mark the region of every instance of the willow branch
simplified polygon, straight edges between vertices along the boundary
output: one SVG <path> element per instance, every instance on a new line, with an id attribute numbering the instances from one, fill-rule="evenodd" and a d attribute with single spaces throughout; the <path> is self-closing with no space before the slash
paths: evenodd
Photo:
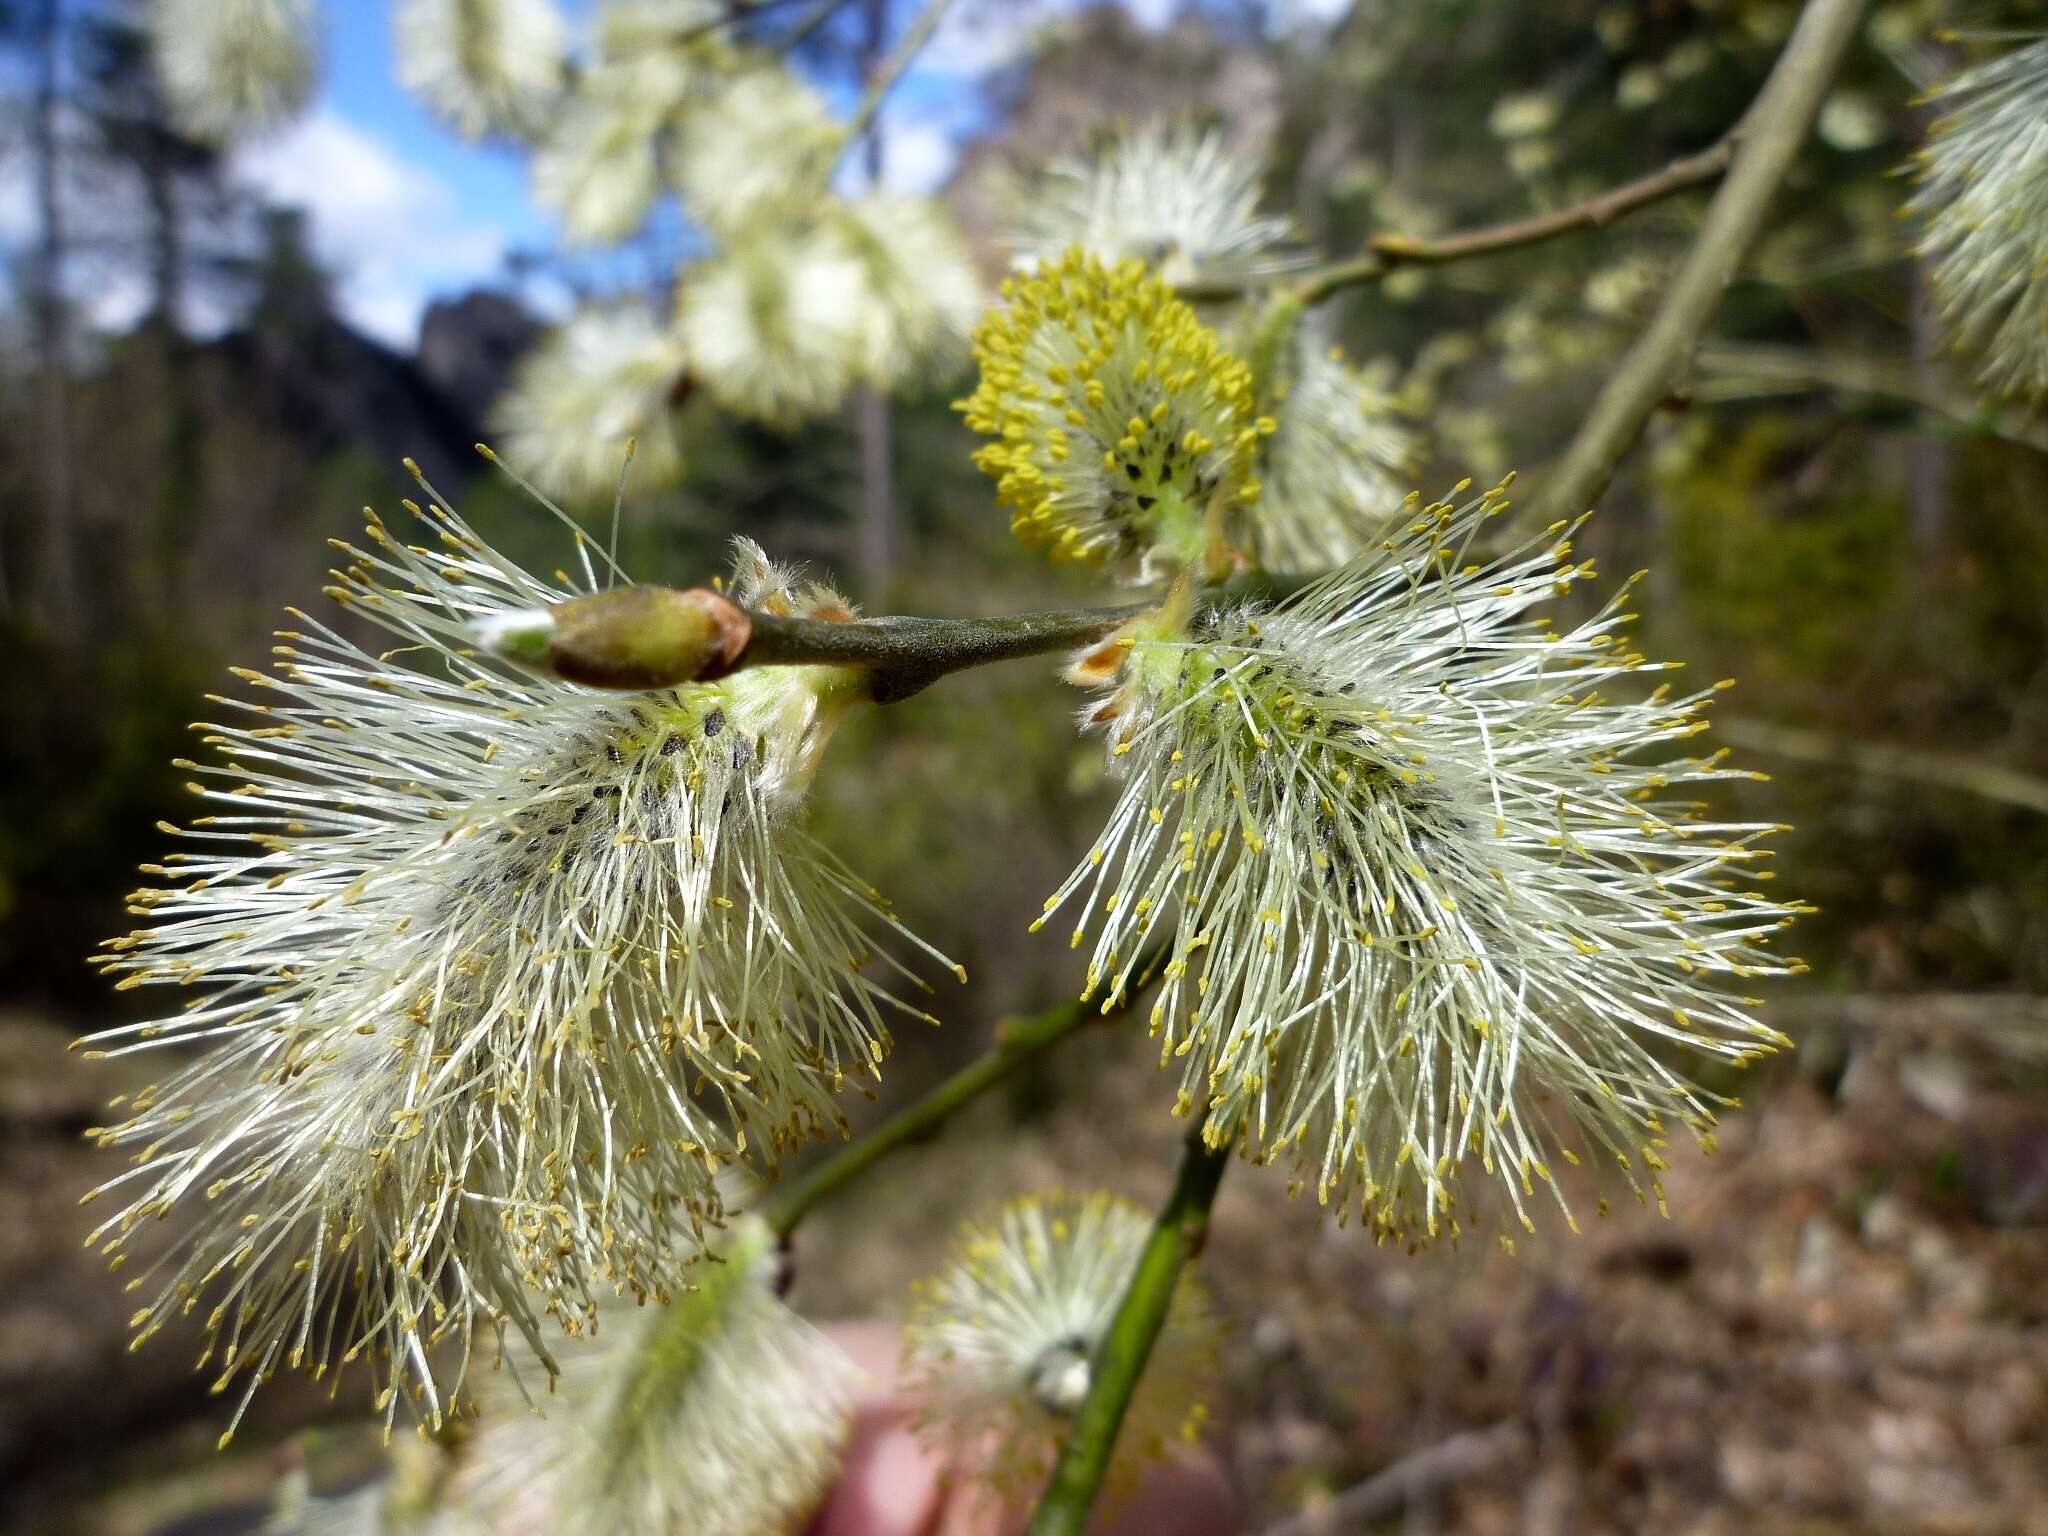
<path id="1" fill-rule="evenodd" d="M 1680 382 L 1701 334 L 1759 232 L 1771 202 L 1808 132 L 1866 9 L 1868 0 L 1810 0 L 1758 97 L 1736 129 L 1737 147 L 1726 177 L 1709 206 L 1700 231 L 1647 331 L 1609 380 L 1542 491 L 1539 505 L 1552 517 L 1574 515 L 1597 501 L 1656 409 Z"/>
<path id="2" fill-rule="evenodd" d="M 621 587 L 565 599 L 544 609 L 516 610 L 476 622 L 470 630 L 481 648 L 501 659 L 584 686 L 621 690 L 662 689 L 720 679 L 747 668 L 769 665 L 823 665 L 866 669 L 869 696 L 877 703 L 897 703 L 957 670 L 1093 645 L 1164 601 L 1163 597 L 1111 607 L 980 618 L 900 616 L 837 620 L 788 616 L 743 609 L 716 590 L 645 585 Z M 1270 603 L 1284 600 L 1314 578 L 1258 572 L 1206 589 L 1198 601 L 1206 611 L 1247 599 Z"/>
<path id="3" fill-rule="evenodd" d="M 1601 228 L 1617 219 L 1718 179 L 1726 172 L 1735 154 L 1736 134 L 1732 132 L 1707 149 L 1674 161 L 1660 170 L 1608 190 L 1582 202 L 1543 214 L 1434 238 L 1395 234 L 1374 237 L 1362 255 L 1315 268 L 1294 281 L 1293 296 L 1304 305 L 1318 303 L 1343 289 L 1378 280 L 1401 267 L 1437 265 L 1529 247 L 1570 233 Z"/>
<path id="4" fill-rule="evenodd" d="M 1091 1364 L 1090 1388 L 1065 1439 L 1047 1487 L 1028 1528 L 1028 1536 L 1081 1536 L 1111 1458 L 1123 1418 L 1166 1318 L 1182 1269 L 1199 1253 L 1206 1239 L 1210 1210 L 1232 1151 L 1230 1145 L 1210 1147 L 1198 1122 L 1187 1137 L 1174 1187 L 1158 1214 L 1126 1294 Z"/>
<path id="5" fill-rule="evenodd" d="M 1132 970 L 1132 982 L 1101 1005 L 1084 999 L 998 1025 L 994 1047 L 873 1129 L 828 1156 L 770 1197 L 764 1210 L 767 1223 L 785 1239 L 807 1213 L 898 1148 L 924 1140 L 934 1133 L 952 1114 L 1088 1023 L 1120 1017 L 1148 988 L 1166 952 L 1159 950 L 1141 957 Z"/>
<path id="6" fill-rule="evenodd" d="M 870 78 L 863 98 L 845 127 L 843 144 L 849 147 L 858 142 L 869 129 L 892 90 L 930 39 L 952 4 L 952 0 L 927 0 L 926 4 L 890 54 L 885 58 Z"/>
<path id="7" fill-rule="evenodd" d="M 1052 611 L 998 618 L 956 619 L 892 616 L 843 623 L 752 614 L 752 636 L 731 670 L 760 665 L 821 664 L 861 666 L 870 670 L 870 692 L 877 703 L 899 702 L 953 672 L 1001 661 L 1061 652 L 1099 641 L 1149 606 L 1142 603 L 1106 609 Z"/>
<path id="8" fill-rule="evenodd" d="M 834 621 L 749 611 L 707 588 L 678 589 L 651 585 L 619 588 L 567 599 L 548 608 L 501 615 L 474 628 L 479 645 L 498 657 L 567 681 L 606 689 L 645 690 L 711 681 L 763 665 L 826 665 L 867 669 L 869 694 L 877 703 L 897 703 L 956 670 L 1094 644 L 1152 605 L 1141 603 L 1101 609 L 1051 611 L 1004 617 L 956 619 L 904 616 Z"/>
<path id="9" fill-rule="evenodd" d="M 1869 1029 L 1932 1032 L 1945 1031 L 1989 1037 L 2002 1046 L 2016 1039 L 2025 1043 L 2035 1056 L 2048 1056 L 2048 996 L 2031 993 L 1997 992 L 1925 992 L 1917 993 L 1811 993 L 1774 1000 L 1770 1006 L 1772 1018 L 1798 1022 L 1801 1028 L 1829 1024 Z"/>
<path id="10" fill-rule="evenodd" d="M 1847 769 L 1856 773 L 1953 790 L 2038 813 L 2048 814 L 2048 779 L 2003 766 L 1952 755 L 1843 739 L 1814 731 L 1740 718 L 1722 718 L 1715 721 L 1715 733 L 1733 745 L 1790 760 Z"/>

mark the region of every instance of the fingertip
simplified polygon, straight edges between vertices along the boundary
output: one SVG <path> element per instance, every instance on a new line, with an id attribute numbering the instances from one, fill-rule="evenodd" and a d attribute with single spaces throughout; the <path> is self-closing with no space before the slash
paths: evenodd
<path id="1" fill-rule="evenodd" d="M 883 1402 L 895 1395 L 902 1350 L 901 1334 L 893 1325 L 879 1322 L 852 1321 L 828 1324 L 821 1330 L 832 1343 L 870 1377 L 861 1393 L 863 1402 Z"/>
<path id="2" fill-rule="evenodd" d="M 925 1536 L 938 1513 L 939 1487 L 935 1468 L 907 1426 L 894 1416 L 868 1416 L 858 1425 L 848 1449 L 844 1473 L 811 1528 L 810 1536 Z"/>

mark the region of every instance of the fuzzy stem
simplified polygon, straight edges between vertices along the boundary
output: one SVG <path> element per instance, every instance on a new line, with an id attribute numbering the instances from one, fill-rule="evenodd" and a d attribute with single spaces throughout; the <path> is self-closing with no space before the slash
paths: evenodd
<path id="1" fill-rule="evenodd" d="M 1122 1016 L 1148 988 L 1166 951 L 1160 950 L 1142 956 L 1132 968 L 1130 985 L 1105 1004 L 1082 998 L 1021 1019 L 1006 1020 L 998 1026 L 992 1049 L 862 1136 L 829 1155 L 769 1197 L 762 1212 L 773 1232 L 785 1239 L 808 1212 L 898 1148 L 924 1139 L 935 1133 L 952 1114 L 1086 1024 Z"/>
<path id="2" fill-rule="evenodd" d="M 818 0 L 817 4 L 801 18 L 789 33 L 776 39 L 773 52 L 786 57 L 806 42 L 851 1 L 849 0 Z"/>
<path id="3" fill-rule="evenodd" d="M 1596 503 L 1654 412 L 1680 381 L 1700 337 L 1762 227 L 1763 221 L 1855 35 L 1869 0 L 1808 0 L 1792 35 L 1738 129 L 1739 144 L 1725 180 L 1710 205 L 1698 235 L 1648 329 L 1599 394 L 1586 419 L 1542 489 L 1538 507 L 1549 517 L 1573 516 Z"/>
<path id="4" fill-rule="evenodd" d="M 1112 1456 L 1122 1421 L 1154 1344 L 1164 1324 L 1181 1271 L 1200 1252 L 1207 1235 L 1210 1210 L 1231 1154 L 1231 1144 L 1209 1146 L 1199 1122 L 1188 1134 L 1174 1187 L 1158 1214 L 1131 1283 L 1092 1362 L 1090 1387 L 1060 1451 L 1047 1487 L 1028 1528 L 1028 1536 L 1078 1536 L 1083 1531 Z"/>
<path id="5" fill-rule="evenodd" d="M 753 666 L 821 664 L 864 666 L 871 670 L 871 694 L 878 703 L 899 702 L 954 671 L 1005 660 L 1061 652 L 1100 641 L 1150 605 L 1135 604 L 1106 609 L 1054 611 L 995 618 L 954 619 L 898 616 L 843 622 L 752 614 L 752 633 L 730 670 Z"/>

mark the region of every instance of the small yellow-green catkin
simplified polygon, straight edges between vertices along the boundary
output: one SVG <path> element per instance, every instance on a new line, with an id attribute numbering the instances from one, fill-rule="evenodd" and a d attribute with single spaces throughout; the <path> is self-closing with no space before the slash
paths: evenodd
<path id="1" fill-rule="evenodd" d="M 1033 274 L 1004 283 L 1005 305 L 986 316 L 973 340 L 981 381 L 960 407 L 970 427 L 990 438 L 974 460 L 997 484 L 998 498 L 1020 539 L 1058 559 L 1185 565 L 1199 561 L 1234 514 L 1256 502 L 1260 488 L 1251 471 L 1259 438 L 1273 425 L 1256 417 L 1251 373 L 1165 284 L 1137 260 L 1106 263 L 1075 248 Z"/>

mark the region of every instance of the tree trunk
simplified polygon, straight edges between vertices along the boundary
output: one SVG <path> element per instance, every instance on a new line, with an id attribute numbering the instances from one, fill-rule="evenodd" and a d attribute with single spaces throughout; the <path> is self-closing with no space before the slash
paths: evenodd
<path id="1" fill-rule="evenodd" d="M 182 330 L 186 265 L 177 181 L 168 146 L 152 132 L 147 138 L 138 164 L 151 217 L 150 240 L 153 311 L 147 327 L 159 350 L 165 419 L 164 457 L 151 529 L 156 605 L 162 614 L 175 614 L 182 599 L 190 531 L 199 511 L 202 469 L 202 425 L 192 377 L 190 350 Z"/>
<path id="2" fill-rule="evenodd" d="M 861 489 L 857 560 L 861 598 L 873 608 L 885 604 L 894 572 L 897 539 L 893 468 L 893 430 L 891 404 L 885 393 L 865 384 L 856 391 L 854 405 L 859 452 Z M 863 79 L 870 81 L 883 58 L 886 41 L 887 0 L 862 0 L 866 28 L 861 57 Z M 871 192 L 879 189 L 886 160 L 880 114 L 867 130 L 863 146 L 864 164 Z"/>
<path id="3" fill-rule="evenodd" d="M 36 388 L 40 518 L 32 518 L 27 540 L 40 613 L 51 632 L 68 633 L 77 615 L 74 481 L 72 459 L 65 298 L 62 287 L 65 232 L 60 189 L 59 112 L 63 29 L 62 0 L 42 0 L 33 37 L 37 75 L 30 130 L 39 224 L 39 241 L 32 274 L 31 306 L 37 369 Z M 27 604 L 31 594 L 24 589 L 19 596 Z"/>

